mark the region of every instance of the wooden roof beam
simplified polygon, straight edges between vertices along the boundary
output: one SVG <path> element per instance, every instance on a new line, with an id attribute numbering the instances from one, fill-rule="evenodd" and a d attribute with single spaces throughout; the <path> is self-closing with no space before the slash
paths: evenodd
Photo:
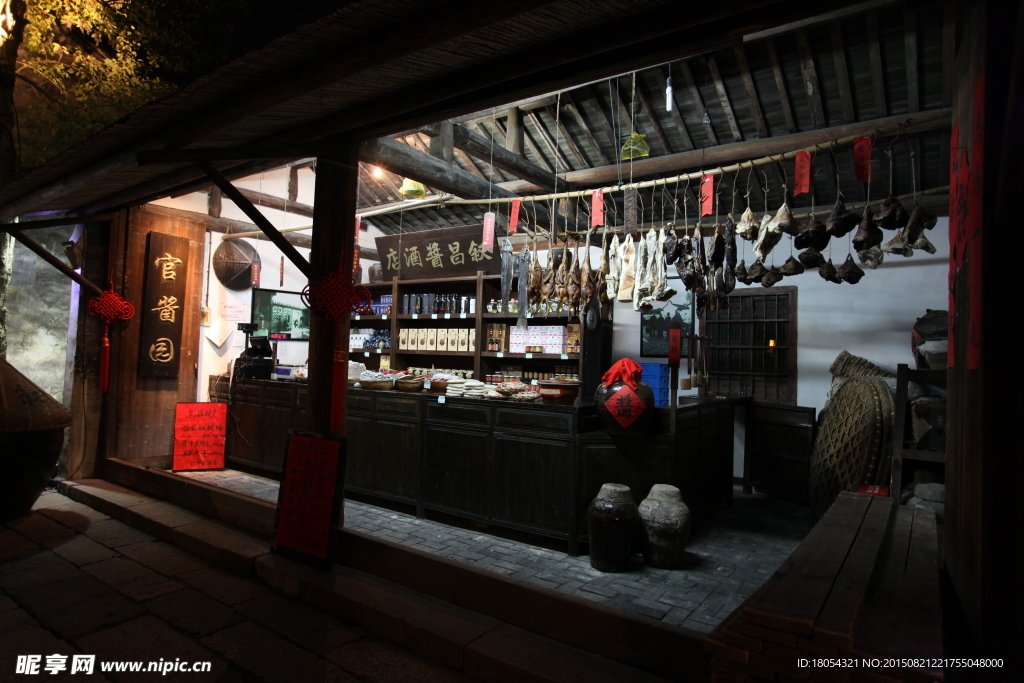
<path id="1" fill-rule="evenodd" d="M 788 133 L 793 134 L 798 130 L 792 109 L 784 76 L 777 50 L 776 44 L 772 38 L 767 38 L 765 42 L 780 99 L 781 106 Z"/>
<path id="2" fill-rule="evenodd" d="M 283 198 L 251 190 L 239 188 L 238 191 L 240 195 L 260 206 L 264 206 L 268 208 L 309 218 L 313 218 L 313 207 L 309 205 L 290 202 Z"/>
<path id="3" fill-rule="evenodd" d="M 916 26 L 916 15 L 909 9 L 904 7 L 903 13 L 904 43 L 906 70 L 908 112 L 915 112 L 920 110 L 920 92 L 918 64 L 918 46 Z"/>
<path id="4" fill-rule="evenodd" d="M 833 58 L 843 117 L 844 123 L 852 123 L 856 120 L 847 61 L 842 32 L 841 24 L 837 21 L 829 23 L 829 28 Z"/>
<path id="5" fill-rule="evenodd" d="M 594 115 L 593 117 L 604 131 L 608 138 L 613 148 L 611 158 L 613 160 L 618 157 L 619 147 L 621 142 L 612 125 L 594 92 L 589 86 L 585 86 L 579 89 L 585 98 L 579 103 L 584 109 L 589 106 L 593 111 Z"/>
<path id="6" fill-rule="evenodd" d="M 955 80 L 955 66 L 956 20 L 956 4 L 953 0 L 943 3 L 942 12 L 943 25 L 942 30 L 942 44 L 941 53 L 942 75 L 942 102 L 944 106 L 951 106 L 953 98 L 952 94 Z"/>
<path id="7" fill-rule="evenodd" d="M 582 114 L 575 104 L 568 92 L 564 92 L 562 96 L 565 101 L 565 109 L 573 118 L 579 127 L 583 135 L 594 151 L 597 157 L 598 163 L 603 164 L 609 163 L 609 159 L 604 153 L 589 127 Z M 587 166 L 595 165 L 588 163 Z"/>
<path id="8" fill-rule="evenodd" d="M 724 82 L 721 76 L 714 56 L 709 55 L 706 60 L 707 66 L 711 74 L 718 97 L 733 137 L 736 143 L 744 139 L 740 130 L 726 90 Z"/>
<path id="9" fill-rule="evenodd" d="M 533 124 L 535 129 L 549 151 L 556 160 L 560 160 L 563 168 L 566 170 L 571 170 L 570 164 L 555 142 L 551 138 L 535 111 L 529 111 L 526 116 Z"/>
<path id="10" fill-rule="evenodd" d="M 658 118 L 647 94 L 642 80 L 638 78 L 636 84 L 636 93 L 640 101 L 641 109 L 650 121 L 656 136 L 664 150 L 664 154 L 671 154 L 673 151 L 668 138 Z"/>
<path id="11" fill-rule="evenodd" d="M 707 111 L 707 107 L 695 83 L 689 64 L 685 59 L 678 63 L 680 71 L 684 78 L 684 84 L 689 93 L 692 100 L 697 109 L 703 116 Z M 704 129 L 711 145 L 718 145 L 719 143 L 709 116 L 703 119 Z"/>
<path id="12" fill-rule="evenodd" d="M 573 137 L 562 122 L 558 111 L 552 106 L 544 107 L 544 110 L 556 125 L 556 129 L 575 158 L 578 164 L 582 167 L 589 167 L 593 165 L 589 161 L 574 141 Z"/>
<path id="13" fill-rule="evenodd" d="M 736 62 L 739 67 L 739 77 L 743 82 L 743 88 L 746 92 L 746 96 L 751 102 L 751 114 L 754 118 L 754 127 L 758 132 L 758 137 L 768 137 L 768 127 L 765 123 L 765 118 L 761 110 L 761 101 L 758 97 L 758 91 L 754 83 L 754 77 L 751 73 L 751 67 L 746 58 L 746 52 L 741 44 L 732 49 L 736 55 Z M 786 101 L 781 107 L 785 110 L 790 109 L 790 102 Z M 784 91 L 781 96 L 785 98 Z M 789 118 L 793 118 L 792 112 Z"/>
<path id="14" fill-rule="evenodd" d="M 693 150 L 694 146 L 683 118 L 680 112 L 679 101 L 675 94 L 675 87 L 672 93 L 673 105 L 669 114 L 673 121 L 683 140 L 683 145 L 686 150 Z M 650 71 L 655 77 L 659 87 L 664 91 L 667 91 L 667 80 L 661 66 L 656 66 Z"/>
<path id="15" fill-rule="evenodd" d="M 801 30 L 796 32 L 796 38 L 801 64 L 802 75 L 807 96 L 812 120 L 812 125 L 816 128 L 821 128 L 826 125 L 819 83 L 813 58 L 813 54 L 805 33 Z"/>
<path id="16" fill-rule="evenodd" d="M 493 141 L 471 131 L 463 125 L 453 127 L 453 143 L 457 149 L 492 163 L 497 168 L 507 171 L 513 176 L 527 180 L 545 189 L 553 190 L 557 179 L 554 174 L 532 163 L 526 159 L 498 145 Z"/>
<path id="17" fill-rule="evenodd" d="M 553 174 L 553 167 L 546 159 L 520 119 L 520 125 L 523 137 L 524 149 L 532 153 L 536 161 L 536 165 Z M 493 121 L 497 131 L 507 139 L 508 133 L 506 129 L 502 124 L 500 120 L 494 119 Z M 523 153 L 523 158 L 529 161 L 529 158 Z"/>
<path id="18" fill-rule="evenodd" d="M 524 128 L 522 118 L 522 111 L 517 107 L 513 107 L 507 110 L 507 129 L 505 133 L 505 141 L 504 146 L 509 152 L 525 159 L 524 146 Z M 495 125 L 497 128 L 497 121 Z"/>

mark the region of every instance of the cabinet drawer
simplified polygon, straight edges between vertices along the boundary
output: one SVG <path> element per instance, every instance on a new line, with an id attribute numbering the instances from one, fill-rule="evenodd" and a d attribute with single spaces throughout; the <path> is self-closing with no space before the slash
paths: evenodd
<path id="1" fill-rule="evenodd" d="M 293 406 L 295 403 L 295 386 L 282 385 L 284 386 L 265 386 L 263 389 L 263 397 L 267 402 L 285 406 Z"/>
<path id="2" fill-rule="evenodd" d="M 243 381 L 236 381 L 232 387 L 232 392 L 235 398 L 252 398 L 257 399 L 262 398 L 263 392 L 263 388 L 260 384 Z"/>
<path id="3" fill-rule="evenodd" d="M 346 404 L 348 409 L 353 411 L 368 412 L 372 412 L 373 408 L 373 397 L 368 395 L 363 395 L 352 393 L 348 393 Z"/>
<path id="4" fill-rule="evenodd" d="M 415 418 L 419 417 L 420 413 L 420 400 L 415 398 L 402 398 L 390 396 L 382 396 L 376 398 L 376 412 L 385 414 Z"/>
<path id="5" fill-rule="evenodd" d="M 461 405 L 457 402 L 439 403 L 427 398 L 426 407 L 426 416 L 429 421 L 439 421 L 452 422 L 468 426 L 472 425 L 480 427 L 485 427 L 491 425 L 491 411 L 489 407 L 485 406 Z"/>
<path id="6" fill-rule="evenodd" d="M 516 429 L 532 431 L 540 431 L 571 436 L 573 424 L 573 412 L 562 412 L 550 410 L 530 410 L 501 407 L 495 409 L 495 425 L 497 429 Z"/>

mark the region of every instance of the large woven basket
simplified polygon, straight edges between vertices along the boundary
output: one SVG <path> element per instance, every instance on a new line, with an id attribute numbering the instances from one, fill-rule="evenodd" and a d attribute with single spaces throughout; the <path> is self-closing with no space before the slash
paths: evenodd
<path id="1" fill-rule="evenodd" d="M 359 384 L 363 388 L 369 390 L 378 390 L 382 391 L 387 390 L 392 390 L 394 387 L 394 382 L 390 380 L 377 380 L 373 381 L 369 380 L 360 380 Z"/>

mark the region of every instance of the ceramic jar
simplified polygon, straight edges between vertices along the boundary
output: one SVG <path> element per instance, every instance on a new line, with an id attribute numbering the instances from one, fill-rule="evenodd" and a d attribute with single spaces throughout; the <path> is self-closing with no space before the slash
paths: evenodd
<path id="1" fill-rule="evenodd" d="M 622 572 L 627 570 L 632 552 L 632 546 L 640 521 L 638 508 L 632 497 L 629 487 L 621 484 L 608 483 L 602 486 L 596 498 L 588 505 L 586 516 L 591 567 L 603 572 Z"/>
<path id="2" fill-rule="evenodd" d="M 678 567 L 682 562 L 691 528 L 691 512 L 682 500 L 679 489 L 670 485 L 656 484 L 639 506 L 641 521 L 644 560 L 647 565 L 655 568 L 670 569 Z"/>
<path id="3" fill-rule="evenodd" d="M 383 282 L 385 278 L 384 278 L 382 266 L 379 262 L 374 262 L 369 266 L 368 273 L 369 283 L 376 283 Z"/>
<path id="4" fill-rule="evenodd" d="M 610 385 L 600 384 L 595 394 L 595 402 L 602 424 L 602 430 L 609 434 L 640 433 L 645 432 L 654 410 L 654 394 L 651 386 L 643 382 L 637 382 L 637 387 L 635 391 L 624 382 L 618 381 Z"/>

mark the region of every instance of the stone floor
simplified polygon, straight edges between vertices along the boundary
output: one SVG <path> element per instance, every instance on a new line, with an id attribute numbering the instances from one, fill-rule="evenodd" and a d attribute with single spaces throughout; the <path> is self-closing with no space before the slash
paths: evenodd
<path id="1" fill-rule="evenodd" d="M 52 491 L 41 496 L 30 517 L 0 527 L 0 681 L 155 681 L 292 683 L 296 681 L 445 683 L 472 680 L 465 675 L 366 632 L 361 628 L 279 594 L 262 582 L 241 577 Z M 210 662 L 210 672 L 131 673 L 103 670 L 114 662 L 142 662 L 143 672 L 150 662 Z M 92 675 L 71 672 L 75 655 L 95 655 Z M 18 656 L 38 656 L 36 675 L 18 671 Z M 45 669 L 51 659 L 65 667 L 59 672 Z"/>
<path id="2" fill-rule="evenodd" d="M 809 532 L 815 522 L 808 508 L 758 495 L 745 495 L 736 487 L 733 507 L 717 510 L 714 519 L 697 526 L 688 545 L 689 563 L 685 569 L 661 570 L 647 567 L 637 555 L 629 572 L 607 575 L 591 568 L 587 556 L 573 558 L 564 553 L 492 536 L 349 500 L 345 501 L 345 526 L 431 553 L 636 613 L 703 632 L 709 632 L 769 578 Z M 278 482 L 232 470 L 179 472 L 183 476 L 277 503 Z"/>

